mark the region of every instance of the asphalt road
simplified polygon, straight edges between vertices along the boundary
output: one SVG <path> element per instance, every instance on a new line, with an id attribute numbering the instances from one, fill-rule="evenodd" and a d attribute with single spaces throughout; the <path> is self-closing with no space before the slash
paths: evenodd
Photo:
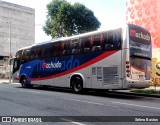
<path id="1" fill-rule="evenodd" d="M 44 89 L 41 87 L 35 87 L 31 89 L 26 89 L 21 87 L 20 84 L 0 84 L 0 116 L 59 116 L 59 122 L 55 122 L 49 123 L 50 122 L 42 123 L 35 123 L 37 125 L 41 124 L 46 125 L 67 125 L 99 125 L 103 124 L 104 125 L 108 124 L 111 125 L 129 125 L 127 124 L 134 125 L 148 125 L 152 124 L 158 125 L 160 122 L 121 122 L 102 122 L 100 116 L 113 116 L 112 119 L 117 120 L 119 118 L 121 121 L 121 117 L 115 117 L 116 116 L 137 116 L 134 118 L 139 118 L 140 115 L 145 117 L 152 116 L 156 118 L 156 116 L 160 116 L 160 99 L 158 98 L 145 97 L 141 97 L 126 95 L 98 94 L 93 92 L 89 92 L 84 94 L 74 94 L 71 90 L 65 89 L 56 89 L 54 88 Z M 88 116 L 86 118 L 91 118 L 89 116 L 95 116 L 93 122 L 88 122 L 81 120 L 77 122 L 76 118 L 72 117 L 69 116 L 78 116 L 77 118 L 83 118 L 82 116 Z M 33 123 L 22 123 L 26 125 L 30 124 L 32 125 Z M 122 119 L 127 119 L 129 117 L 122 117 Z M 69 117 L 63 117 L 68 115 Z M 14 125 L 15 123 L 9 123 Z M 16 123 L 16 124 L 22 124 L 20 123 Z M 5 124 L 7 123 L 2 123 Z"/>

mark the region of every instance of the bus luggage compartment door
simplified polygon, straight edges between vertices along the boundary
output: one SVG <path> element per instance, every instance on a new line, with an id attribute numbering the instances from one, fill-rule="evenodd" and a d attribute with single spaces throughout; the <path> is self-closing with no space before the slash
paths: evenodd
<path id="1" fill-rule="evenodd" d="M 92 88 L 97 88 L 95 89 L 100 88 L 98 89 L 102 88 L 102 67 L 92 67 Z"/>

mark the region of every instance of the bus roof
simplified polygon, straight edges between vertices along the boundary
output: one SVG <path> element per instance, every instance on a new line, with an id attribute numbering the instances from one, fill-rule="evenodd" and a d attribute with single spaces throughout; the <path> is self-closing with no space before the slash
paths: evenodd
<path id="1" fill-rule="evenodd" d="M 74 39 L 72 40 L 77 39 L 83 37 L 87 37 L 88 36 L 97 34 L 102 33 L 106 31 L 115 30 L 120 28 L 125 27 L 129 25 L 135 25 L 133 24 L 124 24 L 126 25 L 119 27 L 121 26 L 117 27 L 119 26 L 112 28 L 111 28 L 100 30 L 89 32 L 85 33 L 72 36 L 68 37 L 63 37 L 55 39 L 53 39 L 49 41 L 39 42 L 41 43 L 36 43 L 30 46 L 19 49 L 18 51 L 24 49 L 30 48 L 31 47 L 43 45 L 49 43 L 60 41 L 65 41 L 70 40 Z M 136 24 L 135 26 L 137 26 Z"/>
<path id="2" fill-rule="evenodd" d="M 46 41 L 38 43 L 33 44 L 32 47 L 34 46 L 43 45 L 49 43 L 60 41 L 63 41 L 75 39 L 83 37 L 87 37 L 87 36 L 101 33 L 107 31 L 111 30 L 115 30 L 119 28 L 123 28 L 121 27 L 113 27 L 115 28 L 112 28 L 108 29 L 110 28 L 106 29 L 100 30 L 89 32 L 76 35 L 68 37 L 63 37 L 55 39 L 49 40 L 51 41 Z"/>
<path id="3" fill-rule="evenodd" d="M 26 46 L 28 47 L 24 47 L 17 50 L 18 51 L 25 49 L 27 49 L 31 47 L 32 46 Z"/>

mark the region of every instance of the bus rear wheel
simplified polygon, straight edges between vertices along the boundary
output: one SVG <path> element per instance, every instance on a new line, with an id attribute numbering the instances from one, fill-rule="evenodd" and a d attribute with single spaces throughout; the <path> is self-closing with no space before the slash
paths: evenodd
<path id="1" fill-rule="evenodd" d="M 83 82 L 81 78 L 77 77 L 75 77 L 72 81 L 72 89 L 74 93 L 81 93 L 83 89 Z"/>

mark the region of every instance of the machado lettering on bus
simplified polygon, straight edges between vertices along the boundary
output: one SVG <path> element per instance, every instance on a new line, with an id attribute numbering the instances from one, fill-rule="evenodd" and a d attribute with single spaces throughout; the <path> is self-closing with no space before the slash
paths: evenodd
<path id="1" fill-rule="evenodd" d="M 78 59 L 75 59 L 72 55 L 70 58 L 66 58 L 62 59 L 54 58 L 55 59 L 51 58 L 54 60 L 43 60 L 41 63 L 40 61 L 38 68 L 37 66 L 37 71 L 58 71 L 56 70 L 64 71 L 72 69 L 80 65 L 80 63 Z"/>
<path id="2" fill-rule="evenodd" d="M 151 44 L 151 36 L 149 32 L 143 28 L 135 26 L 136 25 L 129 25 L 129 36 L 131 40 L 142 44 L 149 44 L 147 45 Z"/>
<path id="3" fill-rule="evenodd" d="M 150 41 L 151 39 L 149 35 L 150 34 L 144 34 L 141 32 L 138 33 L 136 30 L 130 30 L 130 36 L 133 37 L 139 38 L 145 40 Z"/>
<path id="4" fill-rule="evenodd" d="M 129 39 L 130 47 L 130 55 L 141 56 L 149 58 L 151 58 L 151 37 L 149 32 L 143 28 L 133 25 L 129 25 L 129 37 L 130 41 Z"/>

